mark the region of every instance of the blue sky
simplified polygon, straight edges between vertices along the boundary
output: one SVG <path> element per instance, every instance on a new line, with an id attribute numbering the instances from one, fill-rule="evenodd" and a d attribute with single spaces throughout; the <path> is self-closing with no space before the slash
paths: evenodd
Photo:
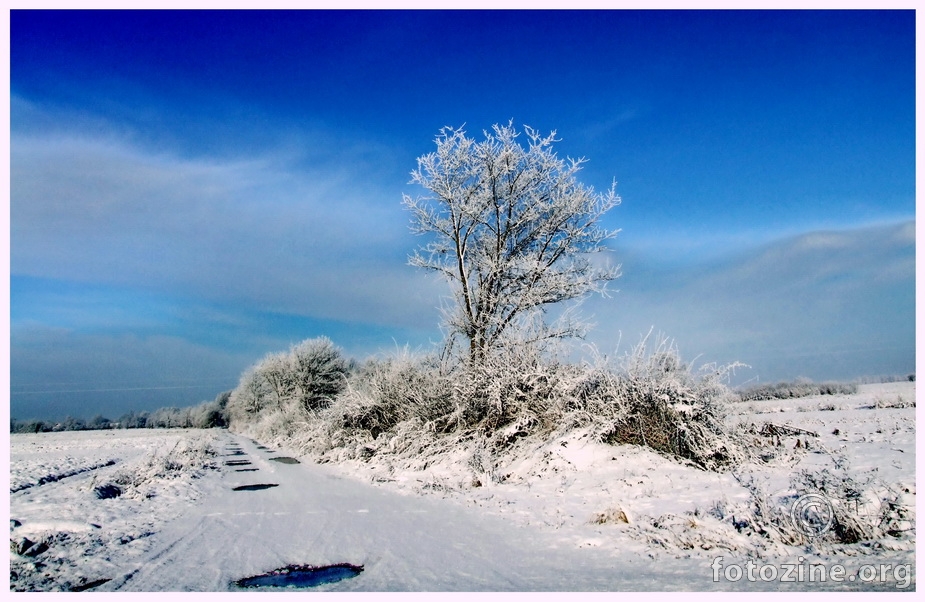
<path id="1" fill-rule="evenodd" d="M 447 286 L 406 265 L 408 254 L 423 241 L 410 234 L 400 195 L 418 193 L 408 175 L 444 125 L 465 126 L 472 135 L 508 120 L 559 133 L 558 154 L 588 159 L 580 181 L 605 190 L 615 178 L 623 202 L 606 217 L 605 227 L 622 229 L 611 245 L 613 262 L 624 266 L 609 299 L 591 298 L 583 307 L 597 325 L 587 340 L 606 353 L 622 352 L 652 327 L 674 338 L 684 358 L 750 364 L 738 377 L 763 382 L 803 376 L 821 380 L 913 372 L 915 356 L 915 20 L 913 11 L 685 12 L 674 11 L 38 12 L 11 12 L 10 145 L 11 415 L 20 418 L 106 415 L 200 402 L 234 386 L 245 367 L 304 338 L 325 335 L 358 359 L 405 345 L 425 348 L 441 339 L 438 308 Z"/>

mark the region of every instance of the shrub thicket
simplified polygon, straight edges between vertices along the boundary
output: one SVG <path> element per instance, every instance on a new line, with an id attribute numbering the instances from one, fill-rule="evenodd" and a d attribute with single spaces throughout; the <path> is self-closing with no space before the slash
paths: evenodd
<path id="1" fill-rule="evenodd" d="M 297 363 L 272 354 L 247 371 L 228 402 L 234 428 L 273 443 L 290 443 L 309 453 L 322 454 L 343 447 L 351 457 L 363 453 L 363 446 L 389 433 L 388 441 L 414 430 L 429 437 L 451 434 L 482 439 L 495 451 L 509 447 L 516 439 L 579 426 L 590 426 L 604 443 L 644 445 L 669 456 L 686 459 L 703 468 L 717 469 L 727 466 L 739 454 L 721 423 L 730 393 L 724 382 L 732 366 L 706 366 L 696 370 L 682 361 L 675 345 L 662 336 L 653 342 L 647 336 L 615 366 L 604 360 L 587 366 L 561 361 L 553 352 L 533 347 L 500 348 L 477 364 L 467 362 L 447 363 L 432 355 L 415 355 L 406 351 L 389 358 L 374 358 L 341 373 L 345 361 L 329 353 L 330 341 L 301 343 L 298 349 L 323 351 L 324 365 L 336 368 L 320 372 L 332 377 L 303 382 L 300 399 L 325 399 L 325 403 L 293 404 L 278 396 L 278 382 L 295 382 L 295 376 L 271 372 L 282 365 L 295 372 Z M 326 387 L 335 383 L 334 374 L 343 381 L 336 393 Z"/>
<path id="2" fill-rule="evenodd" d="M 748 517 L 743 517 L 736 529 L 754 531 L 774 541 L 788 545 L 823 544 L 854 544 L 864 541 L 875 541 L 888 536 L 894 538 L 914 537 L 915 521 L 914 495 L 874 478 L 872 472 L 866 480 L 853 478 L 842 465 L 832 470 L 826 468 L 800 471 L 791 476 L 792 495 L 784 497 L 775 503 L 775 496 L 768 491 L 766 485 L 751 474 L 735 474 L 736 478 L 749 491 L 752 505 Z M 793 516 L 793 505 L 797 499 L 808 494 L 819 495 L 826 501 L 825 506 L 798 517 Z M 807 526 L 821 529 L 813 538 L 796 524 L 794 520 L 807 521 Z"/>
<path id="3" fill-rule="evenodd" d="M 414 357 L 407 349 L 396 357 L 383 359 L 373 358 L 362 364 L 348 380 L 346 389 L 331 412 L 334 422 L 345 429 L 358 429 L 368 431 L 373 439 L 402 422 L 416 418 L 426 424 L 433 424 L 451 413 L 453 406 L 452 382 L 448 375 L 442 373 L 436 359 L 431 356 Z"/>
<path id="4" fill-rule="evenodd" d="M 260 416 L 269 412 L 279 412 L 297 417 L 328 407 L 336 396 L 345 388 L 348 365 L 340 350 L 325 336 L 313 339 L 308 339 L 292 347 L 288 353 L 270 353 L 243 374 L 238 385 L 231 394 L 228 403 L 228 416 L 239 424 L 257 422 Z"/>
<path id="5" fill-rule="evenodd" d="M 611 430 L 604 435 L 607 442 L 644 445 L 662 453 L 689 460 L 704 468 L 716 468 L 728 465 L 740 455 L 722 422 L 731 395 L 725 381 L 738 364 L 723 366 L 708 364 L 696 369 L 682 362 L 676 346 L 667 338 L 657 337 L 650 352 L 647 337 L 625 357 L 622 376 L 614 381 L 616 408 Z"/>

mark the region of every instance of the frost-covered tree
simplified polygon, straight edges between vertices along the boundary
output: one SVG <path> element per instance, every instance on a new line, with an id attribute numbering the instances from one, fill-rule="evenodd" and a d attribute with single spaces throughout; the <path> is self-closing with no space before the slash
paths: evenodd
<path id="1" fill-rule="evenodd" d="M 232 419 L 242 422 L 248 422 L 267 406 L 267 399 L 273 394 L 266 380 L 260 371 L 259 364 L 251 367 L 242 374 L 238 386 L 233 390 L 227 403 L 227 412 Z"/>
<path id="2" fill-rule="evenodd" d="M 224 413 L 233 420 L 241 423 L 254 422 L 259 414 L 271 411 L 282 413 L 315 411 L 329 406 L 333 400 L 346 386 L 346 377 L 349 366 L 342 353 L 326 336 L 312 339 L 307 339 L 291 347 L 290 352 L 270 353 L 243 374 L 238 385 L 228 396 Z"/>
<path id="3" fill-rule="evenodd" d="M 277 409 L 283 410 L 284 401 L 289 399 L 294 395 L 296 383 L 293 377 L 293 369 L 290 355 L 283 353 L 269 353 L 258 365 L 258 371 L 269 386 L 276 401 Z"/>
<path id="4" fill-rule="evenodd" d="M 345 388 L 348 365 L 341 352 L 326 336 L 313 339 L 308 339 L 292 347 L 289 354 L 291 369 L 291 377 L 301 406 L 306 412 L 328 406 L 336 395 Z"/>
<path id="5" fill-rule="evenodd" d="M 561 159 L 554 153 L 555 131 L 545 137 L 525 125 L 526 149 L 518 140 L 521 134 L 511 124 L 494 126 L 481 143 L 466 136 L 465 130 L 444 127 L 436 139 L 436 151 L 420 157 L 411 181 L 422 186 L 428 194 L 415 198 L 403 194 L 403 203 L 412 213 L 412 231 L 432 237 L 411 256 L 410 264 L 441 273 L 451 284 L 454 300 L 444 313 L 451 338 L 461 334 L 469 343 L 469 360 L 480 363 L 488 352 L 515 339 L 521 343 L 579 335 L 583 327 L 572 321 L 536 329 L 536 315 L 550 305 L 604 291 L 607 282 L 618 276 L 618 268 L 591 262 L 590 254 L 604 250 L 603 242 L 617 233 L 599 227 L 599 218 L 620 202 L 613 186 L 601 194 L 575 180 L 585 159 Z M 511 337 L 530 323 L 529 335 Z"/>

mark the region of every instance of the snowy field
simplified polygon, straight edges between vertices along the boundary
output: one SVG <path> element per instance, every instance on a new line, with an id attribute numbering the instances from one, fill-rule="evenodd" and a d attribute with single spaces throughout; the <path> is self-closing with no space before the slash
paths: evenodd
<path id="1" fill-rule="evenodd" d="M 603 445 L 579 429 L 544 442 L 521 440 L 504 457 L 482 462 L 471 447 L 412 460 L 373 451 L 367 459 L 318 465 L 285 449 L 269 449 L 248 438 L 224 430 L 96 431 L 11 436 L 11 517 L 10 588 L 14 591 L 252 591 L 240 580 L 292 566 L 348 564 L 363 571 L 313 589 L 337 591 L 640 591 L 663 590 L 911 591 L 915 589 L 915 383 L 862 385 L 858 394 L 734 404 L 729 424 L 754 425 L 755 449 L 765 449 L 765 462 L 746 463 L 729 473 L 704 472 L 639 447 Z M 756 503 L 767 513 L 790 507 L 800 475 L 824 475 L 856 489 L 855 516 L 889 521 L 890 535 L 854 543 L 833 543 L 811 538 L 786 544 L 763 533 L 754 519 Z M 761 434 L 765 423 L 807 430 L 803 436 Z"/>

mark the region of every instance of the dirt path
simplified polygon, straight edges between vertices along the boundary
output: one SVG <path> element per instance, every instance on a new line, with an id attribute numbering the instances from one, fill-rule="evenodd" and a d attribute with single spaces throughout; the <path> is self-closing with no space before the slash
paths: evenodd
<path id="1" fill-rule="evenodd" d="M 358 577 L 320 586 L 320 590 L 413 591 L 496 590 L 501 591 L 564 590 L 689 589 L 693 576 L 710 577 L 695 567 L 688 567 L 694 574 L 661 573 L 640 559 L 615 559 L 594 550 L 555 549 L 556 543 L 538 533 L 438 500 L 397 495 L 369 485 L 337 477 L 319 466 L 272 461 L 283 455 L 258 448 L 252 441 L 229 434 L 224 444 L 225 461 L 234 461 L 214 477 L 213 492 L 192 511 L 158 532 L 155 548 L 133 568 L 95 591 L 224 591 L 237 589 L 231 582 L 293 564 L 327 565 L 347 562 L 365 567 Z M 648 581 L 639 578 L 642 569 L 653 575 Z"/>

